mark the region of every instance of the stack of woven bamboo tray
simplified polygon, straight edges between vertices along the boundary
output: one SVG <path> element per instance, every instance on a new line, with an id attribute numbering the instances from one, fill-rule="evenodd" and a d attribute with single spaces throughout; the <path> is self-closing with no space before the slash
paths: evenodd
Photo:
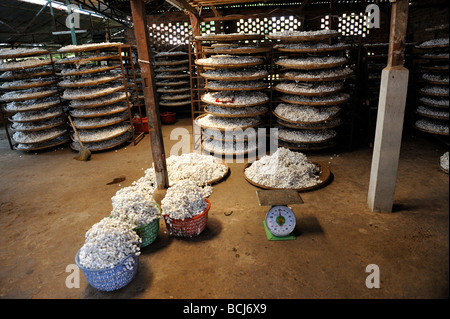
<path id="1" fill-rule="evenodd" d="M 205 58 L 198 59 L 194 62 L 200 70 L 200 74 L 205 80 L 206 93 L 201 97 L 205 113 L 196 118 L 196 124 L 202 128 L 202 147 L 204 151 L 220 156 L 227 155 L 251 155 L 256 154 L 258 145 L 256 128 L 261 127 L 266 121 L 266 114 L 270 110 L 269 106 L 270 98 L 266 91 L 268 87 L 267 54 L 271 51 L 270 47 L 263 46 L 258 42 L 263 39 L 265 35 L 235 33 L 237 34 L 209 34 L 196 38 L 204 43 L 203 50 Z"/>
<path id="2" fill-rule="evenodd" d="M 449 46 L 449 38 L 439 38 L 423 42 L 415 47 L 426 51 L 421 57 L 429 62 L 421 65 L 423 86 L 419 91 L 420 97 L 416 113 L 419 118 L 415 121 L 415 127 L 419 130 L 428 133 L 449 136 L 449 54 L 448 50 Z"/>
<path id="3" fill-rule="evenodd" d="M 113 50 L 119 47 L 122 43 L 96 43 L 84 45 L 70 45 L 62 48 L 57 51 L 66 54 L 65 58 L 59 60 L 55 63 L 64 67 L 58 74 L 62 79 L 57 83 L 64 91 L 62 98 L 69 101 L 70 115 L 73 119 L 73 123 L 84 146 L 91 151 L 103 151 L 123 144 L 132 138 L 131 106 L 126 91 L 125 83 L 119 60 L 118 50 Z M 72 140 L 71 149 L 80 150 L 77 133 L 71 135 Z"/>
<path id="4" fill-rule="evenodd" d="M 274 90 L 280 95 L 272 99 L 282 101 L 272 110 L 277 122 L 279 145 L 294 150 L 316 150 L 330 148 L 336 144 L 337 136 L 336 128 L 343 123 L 341 116 L 341 105 L 350 99 L 349 94 L 343 92 L 345 88 L 344 81 L 354 72 L 346 66 L 349 60 L 345 53 L 349 46 L 336 40 L 340 33 L 332 30 L 321 30 L 319 31 L 286 31 L 269 34 L 268 38 L 274 42 L 275 47 L 278 51 L 279 57 L 275 59 L 274 63 L 279 69 L 281 81 L 274 86 Z"/>
<path id="5" fill-rule="evenodd" d="M 166 111 L 175 111 L 177 112 L 190 111 L 191 101 L 189 71 L 189 53 L 182 51 L 170 51 L 168 52 L 160 52 L 154 55 L 155 77 L 160 108 Z"/>
<path id="6" fill-rule="evenodd" d="M 0 88 L 7 92 L 2 92 L 0 100 L 6 103 L 4 110 L 9 117 L 11 124 L 9 128 L 14 132 L 12 136 L 13 146 L 16 150 L 31 151 L 45 149 L 63 144 L 69 141 L 65 116 L 56 82 L 54 67 L 52 57 L 48 51 L 40 48 L 20 48 L 16 49 L 0 49 L 0 58 L 6 62 L 0 64 L 0 78 L 3 82 Z"/>

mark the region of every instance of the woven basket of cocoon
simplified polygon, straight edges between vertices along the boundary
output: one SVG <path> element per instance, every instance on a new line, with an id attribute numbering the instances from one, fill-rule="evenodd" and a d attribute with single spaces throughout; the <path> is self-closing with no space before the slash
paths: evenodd
<path id="1" fill-rule="evenodd" d="M 164 215 L 165 224 L 171 236 L 182 237 L 194 237 L 199 235 L 206 227 L 207 222 L 208 218 L 208 212 L 211 206 L 210 202 L 206 197 L 205 199 L 208 205 L 204 212 L 191 218 L 187 218 L 183 220 L 179 219 L 174 219 L 167 215 Z"/>
<path id="2" fill-rule="evenodd" d="M 88 269 L 81 266 L 79 260 L 79 251 L 78 251 L 75 258 L 75 261 L 77 265 L 83 272 L 86 278 L 90 285 L 98 290 L 103 291 L 112 291 L 117 290 L 125 286 L 131 282 L 135 277 L 137 272 L 138 266 L 138 256 L 134 255 L 130 255 L 126 257 L 117 265 L 111 268 L 103 269 Z M 127 262 L 132 265 L 127 267 L 124 262 Z M 129 262 L 133 260 L 135 262 Z"/>
<path id="3" fill-rule="evenodd" d="M 134 228 L 133 229 L 142 240 L 142 244 L 139 246 L 143 247 L 147 246 L 154 242 L 158 235 L 159 231 L 159 218 L 155 218 L 153 221 L 148 224 Z"/>

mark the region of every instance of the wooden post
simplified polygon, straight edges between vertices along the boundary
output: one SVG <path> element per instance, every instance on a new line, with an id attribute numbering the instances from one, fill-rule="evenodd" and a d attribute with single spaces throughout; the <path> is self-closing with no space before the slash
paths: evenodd
<path id="1" fill-rule="evenodd" d="M 387 67 L 382 72 L 376 129 L 369 186 L 368 199 L 368 204 L 372 211 L 385 212 L 392 212 L 400 152 L 408 83 L 408 79 L 409 71 L 403 67 L 409 2 L 408 0 L 398 0 L 392 4 L 391 19 L 391 25 Z"/>
<path id="2" fill-rule="evenodd" d="M 158 189 L 163 189 L 168 188 L 169 184 L 161 126 L 159 107 L 156 101 L 156 93 L 153 81 L 153 68 L 152 61 L 153 55 L 150 44 L 149 30 L 147 24 L 145 5 L 144 0 L 130 0 L 136 41 L 142 80 L 145 105 L 148 119 L 149 131 L 150 139 L 156 179 Z"/>

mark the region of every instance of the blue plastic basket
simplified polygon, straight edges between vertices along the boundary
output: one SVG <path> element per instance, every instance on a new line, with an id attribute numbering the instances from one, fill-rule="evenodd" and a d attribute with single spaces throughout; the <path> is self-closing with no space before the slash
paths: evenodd
<path id="1" fill-rule="evenodd" d="M 83 272 L 87 280 L 91 286 L 101 291 L 110 291 L 117 290 L 125 286 L 133 280 L 136 275 L 138 267 L 138 256 L 134 255 L 130 255 L 124 258 L 117 266 L 110 268 L 106 269 L 94 270 L 85 268 L 80 265 L 79 260 L 79 250 L 75 257 L 75 261 L 77 265 Z M 134 259 L 133 267 L 129 269 L 124 265 L 125 261 L 130 258 Z"/>

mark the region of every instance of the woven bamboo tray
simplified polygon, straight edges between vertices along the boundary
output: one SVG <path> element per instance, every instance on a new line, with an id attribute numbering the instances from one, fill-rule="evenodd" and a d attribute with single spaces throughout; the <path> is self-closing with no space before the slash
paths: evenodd
<path id="1" fill-rule="evenodd" d="M 317 34 L 313 35 L 305 33 L 305 35 L 283 35 L 269 34 L 268 33 L 267 38 L 273 40 L 279 40 L 285 42 L 293 42 L 314 41 L 319 41 L 325 39 L 327 39 L 340 36 L 341 35 L 338 31 L 334 33 L 322 34 Z"/>
<path id="2" fill-rule="evenodd" d="M 258 146 L 253 149 L 249 149 L 242 151 L 236 151 L 234 150 L 232 151 L 216 150 L 209 148 L 202 142 L 202 149 L 205 151 L 210 153 L 211 154 L 226 156 L 227 155 L 241 156 L 250 154 L 255 152 L 258 150 Z"/>
<path id="3" fill-rule="evenodd" d="M 43 66 L 45 67 L 39 67 L 34 70 L 29 69 L 18 71 L 11 71 L 1 74 L 0 79 L 3 80 L 20 80 L 25 79 L 36 78 L 51 75 L 53 75 L 53 70 L 51 67 L 47 67 Z"/>
<path id="4" fill-rule="evenodd" d="M 205 87 L 205 89 L 213 90 L 218 91 L 247 91 L 260 90 L 264 90 L 268 88 L 268 84 L 262 82 L 260 86 L 248 87 L 243 87 L 235 88 L 227 87 L 213 86 L 212 88 L 209 82 Z"/>
<path id="5" fill-rule="evenodd" d="M 427 92 L 423 89 L 420 89 L 419 92 L 420 94 L 428 96 L 437 97 L 449 97 L 449 96 L 448 92 L 446 95 L 445 93 L 443 94 L 431 92 Z"/>
<path id="6" fill-rule="evenodd" d="M 426 117 L 432 119 L 445 120 L 449 120 L 449 116 L 443 117 L 445 116 L 442 116 L 432 115 L 420 112 L 417 110 L 416 109 L 415 113 L 421 116 Z"/>
<path id="7" fill-rule="evenodd" d="M 58 146 L 66 143 L 70 140 L 68 136 L 60 136 L 56 138 L 48 141 L 47 142 L 31 144 L 20 144 L 20 143 L 14 146 L 14 149 L 22 151 L 35 151 L 44 149 Z"/>
<path id="8" fill-rule="evenodd" d="M 49 54 L 49 51 L 45 49 L 35 48 L 31 49 L 28 49 L 25 51 L 20 52 L 20 50 L 16 49 L 7 50 L 5 49 L 0 50 L 0 59 L 6 59 L 21 58 L 34 56 L 45 55 Z"/>
<path id="9" fill-rule="evenodd" d="M 18 119 L 10 118 L 8 119 L 12 122 L 22 123 L 26 123 L 40 121 L 52 119 L 56 117 L 60 116 L 64 113 L 63 112 L 62 110 L 54 113 L 49 112 L 45 112 L 45 110 L 40 112 L 42 112 L 42 115 L 30 118 L 31 119 Z"/>
<path id="10" fill-rule="evenodd" d="M 55 139 L 67 133 L 67 131 L 65 130 L 60 130 L 62 131 L 58 132 L 52 136 L 50 137 L 44 138 L 44 137 L 41 139 L 36 141 L 30 142 L 26 141 L 25 143 L 24 141 L 20 142 L 16 140 L 13 140 L 18 144 L 33 144 L 44 143 L 51 140 Z"/>
<path id="11" fill-rule="evenodd" d="M 155 76 L 155 79 L 177 79 L 184 78 L 188 78 L 191 76 L 187 73 L 183 73 L 185 74 L 173 74 L 167 75 L 159 74 Z"/>
<path id="12" fill-rule="evenodd" d="M 91 62 L 107 60 L 115 58 L 119 55 L 116 54 L 112 54 L 108 55 L 104 55 L 96 56 L 98 55 L 90 56 L 81 56 L 77 59 L 71 58 L 66 58 L 59 60 L 56 61 L 55 64 L 82 64 Z"/>
<path id="13" fill-rule="evenodd" d="M 210 80 L 227 81 L 246 81 L 262 79 L 266 78 L 269 75 L 267 74 L 261 74 L 253 76 L 235 76 L 229 77 L 217 76 L 213 76 L 203 73 L 199 74 L 206 79 Z"/>
<path id="14" fill-rule="evenodd" d="M 0 97 L 0 101 L 1 100 L 8 102 L 21 101 L 36 99 L 43 98 L 58 94 L 58 90 L 48 90 L 44 91 L 40 91 L 36 92 L 28 93 L 17 94 L 16 96 L 12 96 L 5 94 L 4 95 Z"/>
<path id="15" fill-rule="evenodd" d="M 191 100 L 186 100 L 184 101 L 161 101 L 160 100 L 159 105 L 164 106 L 182 106 L 189 105 L 191 104 Z"/>
<path id="16" fill-rule="evenodd" d="M 308 70 L 313 70 L 322 69 L 333 68 L 347 64 L 349 62 L 349 58 L 346 58 L 346 59 L 339 62 L 321 63 L 320 63 L 298 64 L 286 62 L 280 62 L 276 61 L 273 63 L 289 69 Z"/>
<path id="17" fill-rule="evenodd" d="M 110 120 L 112 121 L 102 123 L 92 124 L 84 124 L 76 122 L 74 122 L 75 127 L 78 129 L 93 129 L 105 127 L 109 126 L 123 122 L 129 118 L 129 114 L 127 113 L 125 113 L 120 119 Z"/>
<path id="18" fill-rule="evenodd" d="M 105 96 L 110 98 L 109 99 L 105 99 L 105 97 L 89 100 L 73 100 L 71 101 L 69 106 L 73 108 L 77 108 L 81 109 L 88 108 L 93 108 L 105 106 L 117 103 L 126 100 L 127 96 L 125 92 L 116 92 Z"/>
<path id="19" fill-rule="evenodd" d="M 158 61 L 154 62 L 154 65 L 157 66 L 174 66 L 187 64 L 189 63 L 189 59 L 183 59 L 185 60 L 181 60 L 163 61 Z"/>
<path id="20" fill-rule="evenodd" d="M 350 99 L 350 95 L 345 93 L 340 93 L 339 96 L 343 98 L 333 101 L 305 101 L 300 102 L 298 101 L 289 100 L 289 96 L 284 96 L 280 97 L 280 100 L 287 103 L 302 105 L 315 106 L 326 106 L 337 105 L 345 103 L 349 101 Z"/>
<path id="21" fill-rule="evenodd" d="M 266 47 L 240 48 L 223 48 L 217 47 L 215 48 L 206 48 L 204 49 L 204 53 L 211 54 L 248 54 L 263 53 L 270 52 L 271 48 L 270 47 Z"/>
<path id="22" fill-rule="evenodd" d="M 189 55 L 187 52 L 181 51 L 174 51 L 170 52 L 160 52 L 154 55 L 155 60 L 156 59 L 165 58 L 179 57 L 181 56 L 185 57 Z"/>
<path id="23" fill-rule="evenodd" d="M 444 109 L 449 108 L 449 105 L 442 105 L 437 103 L 433 103 L 429 101 L 425 101 L 420 99 L 419 100 L 423 105 L 437 108 L 441 108 Z M 447 102 L 448 104 L 448 101 Z"/>
<path id="24" fill-rule="evenodd" d="M 319 176 L 320 182 L 316 185 L 308 187 L 295 189 L 293 189 L 297 191 L 300 192 L 310 191 L 318 189 L 325 186 L 329 181 L 330 183 L 332 175 L 330 170 L 325 163 L 317 161 L 312 161 L 315 165 L 319 167 L 320 171 Z M 247 177 L 245 173 L 245 169 L 251 166 L 253 164 L 251 163 L 247 163 L 244 168 L 244 179 L 245 177 L 246 181 L 255 186 L 259 188 L 271 190 L 276 190 L 281 188 L 275 188 L 259 184 L 253 181 Z"/>
<path id="25" fill-rule="evenodd" d="M 82 143 L 90 143 L 106 141 L 121 135 L 131 130 L 131 125 L 129 126 L 124 126 L 126 125 L 122 126 L 120 131 L 116 133 L 106 137 L 100 137 L 95 139 L 89 140 L 83 140 L 83 139 L 80 133 L 80 138 L 82 139 Z M 72 133 L 71 138 L 74 141 L 76 141 L 76 137 L 74 133 L 73 135 Z"/>
<path id="26" fill-rule="evenodd" d="M 56 81 L 52 79 L 48 78 L 50 79 L 42 79 L 42 81 L 31 81 L 20 84 L 17 81 L 17 84 L 14 84 L 14 82 L 9 82 L 3 83 L 7 85 L 2 85 L 1 89 L 12 90 L 17 90 L 33 88 L 46 86 L 51 85 L 56 83 Z"/>
<path id="27" fill-rule="evenodd" d="M 289 91 L 284 89 L 278 88 L 280 87 L 276 86 L 273 88 L 277 91 L 288 94 L 304 96 L 322 96 L 334 94 L 342 91 L 344 88 L 343 86 L 332 91 L 322 92 L 305 92 Z"/>
<path id="28" fill-rule="evenodd" d="M 250 139 L 252 140 L 257 139 L 257 135 L 249 137 L 241 138 L 236 138 L 236 136 L 233 136 L 231 139 L 229 138 L 224 137 L 225 133 L 222 134 L 222 137 L 219 138 L 219 137 L 211 135 L 209 135 L 207 130 L 202 130 L 202 136 L 206 139 L 219 140 L 224 142 L 227 141 L 247 141 Z"/>
<path id="29" fill-rule="evenodd" d="M 319 141 L 301 141 L 303 142 L 286 139 L 283 138 L 278 135 L 279 144 L 285 143 L 289 143 L 287 145 L 291 144 L 293 145 L 298 144 L 305 145 L 306 147 L 310 146 L 314 147 L 319 145 L 321 146 L 328 143 L 332 140 L 336 138 L 337 137 L 333 137 L 329 138 Z"/>
<path id="30" fill-rule="evenodd" d="M 207 104 L 210 104 L 218 106 L 234 108 L 244 107 L 248 107 L 260 105 L 267 103 L 271 100 L 267 97 L 267 99 L 258 102 L 241 105 L 232 104 L 228 103 L 214 102 L 208 101 L 204 99 L 204 96 L 202 96 L 201 99 L 201 101 Z"/>
<path id="31" fill-rule="evenodd" d="M 185 85 L 191 83 L 188 81 L 165 81 L 159 82 L 158 80 L 155 84 L 157 85 L 155 86 L 166 86 L 170 87 L 177 86 Z"/>
<path id="32" fill-rule="evenodd" d="M 154 69 L 155 74 L 156 73 L 163 72 L 178 72 L 187 71 L 190 69 L 186 66 L 178 66 L 180 67 L 168 68 L 158 68 Z"/>
<path id="33" fill-rule="evenodd" d="M 160 100 L 171 101 L 175 101 L 189 99 L 191 98 L 191 94 L 163 94 L 162 96 L 161 94 Z"/>
<path id="34" fill-rule="evenodd" d="M 241 68 L 255 66 L 260 65 L 264 63 L 264 61 L 259 61 L 243 63 L 236 63 L 228 64 L 222 63 L 224 64 L 214 63 L 210 63 L 197 60 L 195 60 L 195 64 L 201 66 L 208 67 L 216 69 L 226 69 Z"/>
<path id="35" fill-rule="evenodd" d="M 59 104 L 60 102 L 59 98 L 56 98 L 55 100 L 47 102 L 41 103 L 38 102 L 40 101 L 36 101 L 36 103 L 30 105 L 26 105 L 21 108 L 17 108 L 13 109 L 9 107 L 10 103 L 7 104 L 5 108 L 4 108 L 6 112 L 11 113 L 16 113 L 34 111 L 44 110 L 50 108 Z M 16 102 L 12 102 L 12 103 L 16 103 Z M 19 102 L 17 102 L 17 103 L 21 103 Z"/>
<path id="36" fill-rule="evenodd" d="M 279 115 L 273 110 L 272 112 L 274 116 L 281 120 L 291 124 L 312 124 L 322 123 L 333 119 L 337 117 L 341 114 L 341 111 L 340 111 L 324 120 L 318 121 L 305 122 L 303 121 L 294 121 L 284 118 Z M 296 127 L 293 125 L 294 129 Z M 285 124 L 284 126 L 286 126 Z"/>
<path id="37" fill-rule="evenodd" d="M 104 84 L 121 79 L 123 75 L 115 75 L 117 76 L 102 77 L 94 78 L 87 80 L 80 79 L 78 80 L 64 80 L 58 83 L 58 86 L 66 88 L 77 88 L 91 86 Z"/>
<path id="38" fill-rule="evenodd" d="M 222 132 L 226 132 L 227 128 L 210 127 L 208 126 L 202 125 L 197 121 L 200 119 L 208 115 L 209 114 L 203 114 L 199 116 L 194 120 L 196 125 L 202 128 L 203 129 L 210 129 L 217 130 Z M 251 125 L 240 127 L 238 128 L 244 130 L 248 128 L 251 128 L 256 127 L 262 124 L 262 122 L 264 121 L 260 120 L 255 123 Z M 229 127 L 228 129 L 229 130 Z"/>
<path id="39" fill-rule="evenodd" d="M 11 130 L 16 131 L 26 132 L 30 132 L 44 130 L 60 126 L 64 124 L 65 124 L 65 119 L 66 118 L 62 117 L 55 123 L 50 123 L 50 121 L 43 121 L 41 125 L 34 127 L 31 126 L 26 128 L 17 128 L 16 122 L 14 122 L 11 126 Z M 34 122 L 28 122 L 31 123 L 36 123 Z"/>
<path id="40" fill-rule="evenodd" d="M 63 73 L 62 72 L 56 73 L 56 75 L 61 76 L 68 76 L 81 75 L 104 72 L 115 69 L 120 68 L 120 65 L 114 65 L 110 66 L 97 66 L 86 69 L 80 69 L 82 70 L 76 69 L 71 69 L 71 71 L 67 71 Z"/>
<path id="41" fill-rule="evenodd" d="M 304 124 L 302 123 L 290 123 L 280 119 L 277 119 L 277 123 L 282 126 L 285 127 L 295 129 L 313 130 L 317 130 L 330 129 L 335 128 L 343 124 L 343 122 L 340 118 L 336 123 L 331 123 L 327 122 L 333 120 L 325 120 L 323 124 L 323 125 L 312 126 L 308 124 L 312 124 L 309 122 Z M 315 122 L 315 124 L 318 124 L 322 122 L 320 122 Z M 336 118 L 335 116 L 333 119 Z"/>
<path id="42" fill-rule="evenodd" d="M 426 82 L 430 84 L 437 85 L 444 85 L 448 86 L 449 85 L 449 81 L 444 81 L 446 80 L 441 81 L 437 80 L 424 79 L 422 79 Z"/>
<path id="43" fill-rule="evenodd" d="M 39 60 L 37 59 L 32 63 L 28 65 L 20 65 L 20 62 L 12 62 L 8 63 L 0 64 L 0 72 L 13 71 L 23 70 L 28 69 L 51 65 L 52 63 L 51 59 Z"/>
<path id="44" fill-rule="evenodd" d="M 103 89 L 93 89 L 91 93 L 87 92 L 85 93 L 87 94 L 79 95 L 70 95 L 71 91 L 68 89 L 65 90 L 63 95 L 62 96 L 63 99 L 70 100 L 88 100 L 97 98 L 105 96 L 119 91 L 124 89 L 124 85 L 118 85 L 120 86 L 112 87 L 107 87 Z"/>
<path id="45" fill-rule="evenodd" d="M 285 48 L 279 45 L 280 46 L 276 46 L 276 49 L 281 52 L 302 53 L 321 53 L 326 52 L 341 51 L 346 50 L 350 48 L 350 45 L 337 46 L 325 48 Z"/>
<path id="46" fill-rule="evenodd" d="M 179 93 L 190 92 L 190 88 L 188 87 L 185 87 L 181 88 L 159 88 L 157 89 L 157 93 Z"/>
<path id="47" fill-rule="evenodd" d="M 113 138 L 105 140 L 106 141 L 96 142 L 83 142 L 83 145 L 87 148 L 92 152 L 97 151 L 102 151 L 113 148 L 122 144 L 129 140 L 132 136 L 130 132 L 125 132 Z M 70 144 L 70 146 L 73 150 L 78 151 L 80 150 L 80 146 L 79 143 L 75 141 Z"/>
<path id="48" fill-rule="evenodd" d="M 310 82 L 318 82 L 329 81 L 342 80 L 347 78 L 353 74 L 353 70 L 351 73 L 335 76 L 318 77 L 314 78 L 310 77 L 292 76 L 286 75 L 286 73 L 281 73 L 280 76 L 281 78 L 295 81 Z"/>
<path id="49" fill-rule="evenodd" d="M 258 34 L 213 34 L 215 35 L 210 34 L 209 35 L 203 36 L 195 36 L 196 41 L 197 40 L 204 41 L 233 41 L 252 40 L 259 40 L 264 38 L 264 35 Z"/>
<path id="50" fill-rule="evenodd" d="M 110 43 L 96 43 L 84 45 L 69 45 L 61 48 L 57 50 L 59 53 L 70 53 L 85 52 L 92 51 L 109 48 L 116 48 L 122 45 L 122 43 L 116 42 L 112 42 Z"/>
<path id="51" fill-rule="evenodd" d="M 90 109 L 91 110 L 95 109 L 95 111 L 85 114 L 77 114 L 76 109 L 70 111 L 70 115 L 74 118 L 90 118 L 103 116 L 116 114 L 119 113 L 124 112 L 129 109 L 125 103 L 122 106 L 118 104 L 117 108 L 116 108 L 112 110 L 108 110 L 108 108 L 102 107 Z"/>
<path id="52" fill-rule="evenodd" d="M 233 114 L 215 113 L 208 110 L 208 106 L 206 106 L 205 109 L 204 109 L 207 114 L 209 114 L 220 117 L 234 118 L 251 117 L 262 115 L 268 112 L 269 111 L 268 107 L 266 110 L 253 113 L 249 114 Z"/>
<path id="53" fill-rule="evenodd" d="M 415 124 L 413 126 L 417 129 L 423 132 L 433 134 L 445 136 L 449 136 L 449 133 L 435 131 L 429 130 L 419 127 Z"/>
<path id="54" fill-rule="evenodd" d="M 337 143 L 335 139 L 329 142 L 325 143 L 307 144 L 294 144 L 286 142 L 279 142 L 278 145 L 279 147 L 283 147 L 296 151 L 317 151 L 327 149 L 334 147 Z"/>

